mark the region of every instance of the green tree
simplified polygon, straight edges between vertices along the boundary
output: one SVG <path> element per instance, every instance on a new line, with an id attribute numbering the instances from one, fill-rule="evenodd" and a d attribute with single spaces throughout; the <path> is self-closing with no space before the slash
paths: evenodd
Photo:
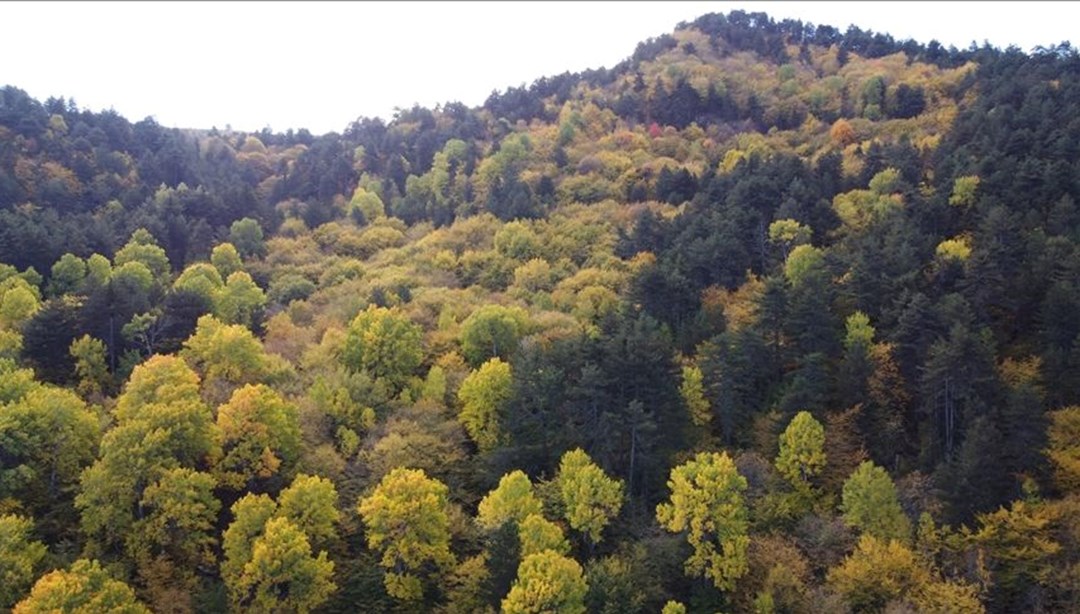
<path id="1" fill-rule="evenodd" d="M 60 512 L 62 520 L 66 510 L 70 510 L 71 498 L 83 469 L 94 461 L 101 430 L 99 418 L 80 398 L 68 390 L 41 385 L 28 378 L 20 384 L 26 388 L 20 393 L 0 396 L 0 467 L 0 500 L 7 498 L 19 500 L 41 519 Z M 18 371 L 0 376 L 11 387 L 20 386 Z M 15 396 L 4 406 L 4 396 Z M 6 387 L 0 383 L 0 390 Z"/>
<path id="2" fill-rule="evenodd" d="M 808 489 L 812 481 L 820 475 L 826 465 L 826 455 L 824 451 L 825 433 L 823 426 L 808 412 L 802 411 L 795 416 L 779 438 L 779 454 L 776 459 L 777 470 L 797 489 Z"/>
<path id="3" fill-rule="evenodd" d="M 218 272 L 222 279 L 226 279 L 234 273 L 242 271 L 244 267 L 239 253 L 235 246 L 231 243 L 225 242 L 214 247 L 211 253 L 211 263 Z"/>
<path id="4" fill-rule="evenodd" d="M 216 559 L 214 551 L 217 544 L 216 525 L 220 503 L 214 495 L 215 481 L 211 475 L 186 468 L 174 468 L 164 472 L 159 479 L 145 489 L 139 502 L 139 516 L 128 533 L 125 546 L 128 553 L 136 563 L 138 573 L 149 593 L 155 596 L 153 606 L 160 608 L 164 599 L 173 604 L 181 599 L 188 601 L 196 587 L 198 573 L 214 566 Z"/>
<path id="5" fill-rule="evenodd" d="M 518 532 L 520 543 L 520 555 L 524 557 L 547 550 L 554 551 L 562 555 L 567 555 L 570 547 L 560 526 L 546 519 L 540 514 L 531 514 L 518 524 Z"/>
<path id="6" fill-rule="evenodd" d="M 369 496 L 360 500 L 358 510 L 367 528 L 366 536 L 369 548 L 382 553 L 380 563 L 386 570 L 384 581 L 388 593 L 396 598 L 409 601 L 420 599 L 424 593 L 420 575 L 430 564 L 443 570 L 455 564 L 455 558 L 450 549 L 448 488 L 440 482 L 430 478 L 421 470 L 398 468 L 387 474 Z"/>
<path id="7" fill-rule="evenodd" d="M 243 258 L 261 257 L 265 256 L 267 251 L 264 241 L 264 233 L 259 223 L 252 218 L 246 217 L 232 223 L 230 227 L 229 242 L 233 244 Z"/>
<path id="8" fill-rule="evenodd" d="M 280 359 L 266 354 L 262 344 L 248 328 L 238 324 L 228 325 L 208 314 L 198 318 L 195 332 L 185 343 L 181 355 L 204 374 L 207 380 L 222 380 L 235 384 L 240 384 L 265 381 L 281 371 Z"/>
<path id="9" fill-rule="evenodd" d="M 661 614 L 686 614 L 687 611 L 686 606 L 679 602 L 672 600 L 668 600 L 665 604 L 662 610 Z"/>
<path id="10" fill-rule="evenodd" d="M 506 614 L 537 614 L 541 613 L 580 614 L 585 612 L 584 599 L 588 589 L 581 566 L 575 561 L 551 550 L 546 550 L 525 557 L 520 564 L 517 577 L 502 604 L 502 611 Z"/>
<path id="11" fill-rule="evenodd" d="M 460 336 L 462 352 L 469 363 L 475 367 L 492 358 L 498 357 L 503 360 L 509 360 L 526 328 L 527 316 L 522 308 L 497 305 L 483 305 L 462 322 Z"/>
<path id="12" fill-rule="evenodd" d="M 497 487 L 481 500 L 478 507 L 477 523 L 487 531 L 494 530 L 511 521 L 519 524 L 528 516 L 542 513 L 542 503 L 534 496 L 531 480 L 520 470 L 514 470 L 501 478 Z"/>
<path id="13" fill-rule="evenodd" d="M 145 519 L 145 509 L 139 506 L 146 489 L 171 469 L 208 467 L 219 452 L 211 410 L 199 398 L 199 377 L 179 358 L 172 356 L 154 356 L 134 369 L 124 392 L 118 399 L 114 413 L 116 425 L 102 437 L 100 458 L 81 475 L 81 492 L 76 498 L 76 506 L 81 510 L 83 531 L 91 540 L 91 548 L 110 550 L 125 542 L 135 521 Z"/>
<path id="14" fill-rule="evenodd" d="M 703 381 L 703 373 L 699 367 L 695 365 L 682 367 L 682 381 L 679 392 L 688 410 L 692 423 L 698 426 L 704 426 L 710 423 L 712 419 L 712 410 L 708 399 L 705 394 L 705 389 Z"/>
<path id="15" fill-rule="evenodd" d="M 881 540 L 897 540 L 904 543 L 911 539 L 911 525 L 899 504 L 894 483 L 885 470 L 869 461 L 864 461 L 848 479 L 843 486 L 841 507 L 846 524 L 860 529 L 863 533 L 871 535 Z"/>
<path id="16" fill-rule="evenodd" d="M 245 565 L 234 589 L 234 605 L 240 609 L 259 612 L 310 612 L 324 603 L 337 588 L 332 580 L 334 565 L 323 551 L 314 557 L 307 536 L 286 518 L 273 518 L 266 522 L 264 532 L 253 544 L 251 558 Z"/>
<path id="17" fill-rule="evenodd" d="M 267 300 L 264 292 L 245 271 L 237 271 L 229 274 L 224 287 L 213 297 L 214 315 L 227 324 L 238 324 L 251 328 L 258 323 Z"/>
<path id="18" fill-rule="evenodd" d="M 248 493 L 233 504 L 231 510 L 233 520 L 222 535 L 222 549 L 224 556 L 221 566 L 221 577 L 227 588 L 232 602 L 236 603 L 244 598 L 244 593 L 241 589 L 244 569 L 252 557 L 254 542 L 262 534 L 267 523 L 277 513 L 277 505 L 268 495 Z"/>
<path id="19" fill-rule="evenodd" d="M 222 485 L 237 490 L 248 488 L 257 479 L 267 479 L 277 475 L 289 476 L 299 457 L 301 445 L 301 436 L 296 406 L 282 398 L 276 391 L 262 384 L 254 385 L 248 384 L 234 392 L 229 401 L 218 409 L 217 424 L 221 439 L 223 456 L 214 467 L 214 472 Z"/>
<path id="20" fill-rule="evenodd" d="M 606 475 L 583 450 L 579 448 L 565 453 L 561 459 L 556 481 L 563 505 L 565 517 L 571 528 L 584 533 L 593 544 L 600 542 L 603 529 L 619 512 L 623 502 L 623 483 Z"/>
<path id="21" fill-rule="evenodd" d="M 812 229 L 791 219 L 780 219 L 771 223 L 768 228 L 768 240 L 781 248 L 781 261 L 785 261 L 793 248 L 802 245 L 810 243 Z"/>
<path id="22" fill-rule="evenodd" d="M 336 527 L 340 514 L 337 508 L 337 492 L 332 482 L 324 478 L 299 474 L 292 484 L 281 492 L 278 503 L 265 494 L 247 494 L 234 503 L 231 509 L 233 520 L 222 536 L 223 561 L 221 565 L 221 574 L 234 604 L 252 599 L 251 577 L 244 578 L 255 556 L 257 543 L 265 537 L 270 523 L 274 519 L 289 521 L 289 531 L 298 530 L 304 539 L 302 547 L 299 541 L 287 536 L 289 541 L 305 550 L 305 556 L 293 561 L 305 569 L 312 549 L 321 549 L 316 561 L 325 559 L 326 553 L 320 548 L 336 536 Z M 317 567 L 323 564 L 312 564 Z"/>
<path id="23" fill-rule="evenodd" d="M 146 229 L 140 228 L 133 233 L 127 244 L 117 251 L 113 259 L 113 265 L 119 270 L 129 263 L 136 262 L 145 266 L 152 275 L 154 280 L 161 281 L 166 279 L 170 270 L 170 264 L 165 250 L 158 245 L 156 240 Z"/>
<path id="24" fill-rule="evenodd" d="M 111 378 L 108 370 L 106 348 L 103 342 L 88 335 L 84 335 L 71 343 L 69 353 L 75 361 L 75 371 L 78 378 L 77 391 L 85 397 L 94 397 L 101 394 L 109 385 Z"/>
<path id="25" fill-rule="evenodd" d="M 48 288 L 49 295 L 58 296 L 74 292 L 79 289 L 87 274 L 87 266 L 84 260 L 70 253 L 66 253 L 51 266 L 51 273 Z"/>
<path id="26" fill-rule="evenodd" d="M 225 286 L 224 278 L 213 265 L 203 262 L 199 262 L 187 266 L 180 274 L 173 283 L 173 290 L 189 292 L 196 294 L 206 299 L 208 303 L 212 303 L 217 295 Z"/>
<path id="27" fill-rule="evenodd" d="M 41 307 L 41 301 L 36 290 L 21 278 L 12 278 L 0 287 L 0 328 L 16 329 L 33 316 Z"/>
<path id="28" fill-rule="evenodd" d="M 505 435 L 501 426 L 505 419 L 506 406 L 512 395 L 512 377 L 510 365 L 497 358 L 492 358 L 466 377 L 459 388 L 458 397 L 462 407 L 458 418 L 481 452 L 490 452 L 505 442 Z"/>
<path id="29" fill-rule="evenodd" d="M 949 204 L 953 206 L 968 209 L 976 202 L 977 191 L 980 184 L 980 177 L 976 175 L 957 177 L 954 181 L 954 186 L 949 198 Z"/>
<path id="30" fill-rule="evenodd" d="M 350 201 L 350 211 L 354 210 L 359 212 L 363 220 L 369 223 L 373 222 L 381 218 L 385 217 L 385 206 L 379 195 L 361 187 L 357 187 Z"/>
<path id="31" fill-rule="evenodd" d="M 337 536 L 337 525 L 340 519 L 340 513 L 337 506 L 338 494 L 333 482 L 323 477 L 298 474 L 287 489 L 282 491 L 278 499 L 278 507 L 277 515 L 288 519 L 307 536 L 314 547 L 325 544 Z"/>
<path id="32" fill-rule="evenodd" d="M 688 531 L 687 539 L 693 550 L 685 565 L 688 575 L 701 575 L 712 580 L 720 590 L 733 590 L 736 581 L 748 570 L 747 548 L 749 544 L 748 529 L 748 512 L 741 493 L 747 488 L 747 480 L 739 474 L 733 462 L 726 453 L 701 452 L 690 460 L 672 469 L 668 485 L 671 491 L 670 500 L 657 506 L 657 519 L 664 528 L 672 532 Z"/>
<path id="33" fill-rule="evenodd" d="M 40 541 L 30 541 L 34 523 L 29 519 L 9 514 L 0 515 L 0 608 L 10 609 L 29 589 L 34 579 L 38 567 L 46 553 L 46 548 Z"/>
<path id="34" fill-rule="evenodd" d="M 103 612 L 114 614 L 151 614 L 150 610 L 138 601 L 134 591 L 126 584 L 111 577 L 96 560 L 80 559 L 71 565 L 69 569 L 50 572 L 37 580 L 29 595 L 15 606 L 12 614 L 42 614 L 60 612 L 69 612 L 73 614 L 93 614 Z"/>
<path id="35" fill-rule="evenodd" d="M 374 305 L 370 305 L 353 319 L 349 326 L 341 356 L 342 363 L 351 371 L 365 371 L 376 378 L 384 378 L 399 388 L 412 376 L 421 363 L 423 356 L 421 328 L 398 311 Z"/>

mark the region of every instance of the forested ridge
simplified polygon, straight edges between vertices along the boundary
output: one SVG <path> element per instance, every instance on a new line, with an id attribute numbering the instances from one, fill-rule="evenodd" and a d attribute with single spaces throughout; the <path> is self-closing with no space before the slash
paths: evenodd
<path id="1" fill-rule="evenodd" d="M 735 11 L 705 16 L 642 44 L 617 67 L 551 76 L 496 92 L 476 109 L 457 103 L 402 109 L 389 122 L 362 117 L 338 133 L 174 129 L 83 108 L 61 97 L 39 102 L 13 84 L 0 89 L 0 605 L 16 612 L 1080 612 L 1080 94 L 1080 55 L 1067 43 L 1030 52 L 974 45 L 964 50 Z"/>

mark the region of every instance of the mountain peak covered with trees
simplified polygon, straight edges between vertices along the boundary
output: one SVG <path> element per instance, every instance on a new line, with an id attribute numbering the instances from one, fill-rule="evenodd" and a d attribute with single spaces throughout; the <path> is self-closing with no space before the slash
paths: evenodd
<path id="1" fill-rule="evenodd" d="M 181 130 L 80 108 L 70 99 L 35 100 L 12 84 L 0 89 L 0 564 L 0 606 L 19 613 L 61 609 L 185 612 L 355 611 L 558 612 L 1048 612 L 1080 609 L 1080 168 L 1080 57 L 1067 43 L 1029 53 L 984 45 L 963 50 L 737 11 L 706 15 L 640 45 L 613 68 L 570 72 L 493 93 L 479 108 L 456 103 L 403 109 L 390 121 L 362 117 L 335 134 Z"/>

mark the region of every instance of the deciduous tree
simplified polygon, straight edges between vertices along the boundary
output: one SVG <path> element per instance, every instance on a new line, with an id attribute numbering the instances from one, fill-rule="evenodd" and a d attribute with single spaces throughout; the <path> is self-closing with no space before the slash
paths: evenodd
<path id="1" fill-rule="evenodd" d="M 378 378 L 384 378 L 396 386 L 402 386 L 408 378 L 414 374 L 423 357 L 421 329 L 399 311 L 370 304 L 366 309 L 358 314 L 350 323 L 341 356 L 342 363 L 349 369 L 355 371 L 363 370 Z"/>
<path id="2" fill-rule="evenodd" d="M 388 593 L 397 598 L 408 601 L 420 599 L 424 593 L 421 576 L 430 564 L 443 570 L 453 565 L 456 559 L 450 550 L 449 509 L 448 490 L 442 483 L 430 478 L 421 470 L 398 468 L 386 475 L 370 495 L 360 500 L 358 510 L 367 527 L 366 537 L 370 548 L 382 553 L 380 564 L 386 571 L 384 582 Z"/>
<path id="3" fill-rule="evenodd" d="M 712 580 L 720 590 L 733 590 L 736 580 L 747 572 L 748 522 L 747 509 L 741 494 L 748 486 L 727 454 L 702 452 L 689 461 L 672 469 L 668 485 L 671 491 L 670 500 L 657 506 L 657 519 L 664 528 L 673 532 L 687 531 L 687 539 L 694 551 L 685 564 L 688 575 L 701 575 Z"/>
<path id="4" fill-rule="evenodd" d="M 896 540 L 907 543 L 911 537 L 911 529 L 910 522 L 901 509 L 893 482 L 886 471 L 869 461 L 864 461 L 849 478 L 843 486 L 841 508 L 847 524 L 881 540 Z"/>
<path id="5" fill-rule="evenodd" d="M 542 513 L 542 503 L 534 496 L 531 482 L 524 472 L 516 470 L 503 476 L 500 480 L 498 486 L 480 501 L 478 509 L 477 523 L 486 530 L 493 530 L 510 521 L 520 524 L 529 515 Z"/>
<path id="6" fill-rule="evenodd" d="M 551 612 L 561 614 L 580 614 L 585 612 L 584 599 L 588 589 L 581 567 L 577 562 L 551 550 L 547 550 L 525 557 L 520 564 L 517 577 L 509 593 L 502 603 L 502 610 L 507 614 L 527 614 L 545 612 Z"/>
<path id="7" fill-rule="evenodd" d="M 257 479 L 267 479 L 280 474 L 289 475 L 300 455 L 301 440 L 297 408 L 272 389 L 262 384 L 254 385 L 248 384 L 234 392 L 229 401 L 217 410 L 217 425 L 220 433 L 223 456 L 215 465 L 214 472 L 223 486 L 239 490 L 246 488 Z"/>
<path id="8" fill-rule="evenodd" d="M 623 485 L 621 481 L 608 477 L 581 448 L 565 452 L 561 460 L 556 480 L 564 510 L 565 517 L 571 528 L 584 533 L 593 544 L 600 542 L 603 529 L 619 512 L 623 502 Z"/>
<path id="9" fill-rule="evenodd" d="M 505 441 L 505 436 L 502 424 L 505 419 L 506 406 L 512 395 L 512 378 L 510 365 L 497 358 L 492 358 L 466 377 L 458 391 L 458 397 L 462 405 L 458 418 L 481 452 L 489 452 Z"/>
<path id="10" fill-rule="evenodd" d="M 825 437 L 824 427 L 808 412 L 802 411 L 794 417 L 779 439 L 779 454 L 776 460 L 776 468 L 797 489 L 808 489 L 812 483 L 822 472 L 826 463 L 826 456 L 824 451 Z"/>
<path id="11" fill-rule="evenodd" d="M 313 556 L 307 536 L 286 518 L 274 518 L 267 521 L 263 534 L 253 543 L 251 559 L 246 563 L 234 589 L 234 595 L 240 598 L 234 605 L 246 610 L 264 612 L 309 612 L 321 606 L 337 588 L 332 579 L 335 564 L 328 560 L 326 551 Z"/>
<path id="12" fill-rule="evenodd" d="M 137 600 L 135 593 L 127 584 L 111 577 L 96 560 L 79 559 L 66 570 L 53 571 L 40 578 L 35 584 L 29 595 L 15 606 L 13 614 L 43 614 L 57 612 L 76 612 L 80 613 L 105 612 L 116 614 L 151 614 L 150 610 Z"/>
<path id="13" fill-rule="evenodd" d="M 0 608 L 10 608 L 25 594 L 32 584 L 36 571 L 46 552 L 45 546 L 40 541 L 32 541 L 33 522 L 29 519 L 19 516 L 6 514 L 0 516 Z"/>

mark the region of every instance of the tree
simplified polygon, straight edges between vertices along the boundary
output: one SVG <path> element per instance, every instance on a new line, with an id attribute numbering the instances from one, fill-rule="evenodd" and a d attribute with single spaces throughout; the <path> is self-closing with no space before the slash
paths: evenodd
<path id="1" fill-rule="evenodd" d="M 486 530 L 490 531 L 498 528 L 507 522 L 513 522 L 519 524 L 528 516 L 542 513 L 542 503 L 534 496 L 531 482 L 522 470 L 514 470 L 501 478 L 497 487 L 481 500 L 478 507 L 477 523 Z"/>
<path id="2" fill-rule="evenodd" d="M 256 563 L 256 572 L 250 570 L 260 540 L 267 539 L 270 523 L 275 519 L 288 521 L 288 528 L 280 528 L 280 535 L 269 538 L 267 548 L 298 548 L 306 553 L 291 560 L 296 567 L 285 575 L 294 574 L 311 595 L 319 594 L 325 587 L 320 588 L 326 554 L 321 547 L 335 537 L 340 514 L 337 509 L 337 492 L 332 482 L 324 478 L 299 474 L 290 486 L 282 491 L 276 504 L 268 495 L 247 494 L 234 503 L 231 509 L 233 520 L 223 535 L 222 547 L 225 557 L 221 567 L 221 576 L 229 590 L 230 598 L 235 605 L 256 598 L 254 586 L 269 580 L 264 580 L 266 573 L 278 573 L 272 569 L 266 570 L 264 563 Z M 292 535 L 293 530 L 300 533 L 303 543 Z M 321 550 L 317 557 L 312 555 L 312 548 Z"/>
<path id="3" fill-rule="evenodd" d="M 214 247 L 211 253 L 211 263 L 218 272 L 222 279 L 226 279 L 234 273 L 243 270 L 243 264 L 238 251 L 232 243 L 225 242 Z"/>
<path id="4" fill-rule="evenodd" d="M 170 270 L 170 264 L 165 250 L 158 245 L 156 239 L 146 229 L 140 228 L 134 232 L 126 245 L 117 251 L 113 259 L 113 264 L 118 270 L 131 262 L 137 262 L 145 266 L 150 272 L 155 280 L 162 281 L 167 277 Z"/>
<path id="5" fill-rule="evenodd" d="M 423 356 L 421 328 L 415 324 L 399 311 L 371 304 L 356 316 L 349 325 L 341 358 L 344 365 L 351 371 L 366 371 L 374 377 L 384 378 L 397 387 L 401 387 L 420 365 Z"/>
<path id="6" fill-rule="evenodd" d="M 569 553 L 569 545 L 560 526 L 546 519 L 540 514 L 531 514 L 518 524 L 518 531 L 520 543 L 520 555 L 524 557 L 548 550 L 564 555 Z"/>
<path id="7" fill-rule="evenodd" d="M 0 288 L 0 328 L 15 329 L 19 327 L 41 308 L 41 301 L 35 288 L 31 286 L 21 278 L 10 278 Z"/>
<path id="8" fill-rule="evenodd" d="M 106 348 L 105 343 L 88 335 L 84 335 L 71 343 L 69 353 L 75 361 L 75 372 L 78 379 L 77 390 L 86 398 L 94 397 L 101 394 L 109 384 L 110 378 L 106 357 Z"/>
<path id="9" fill-rule="evenodd" d="M 1068 494 L 1080 492 L 1080 406 L 1071 406 L 1049 413 L 1048 444 L 1046 455 L 1053 467 L 1055 482 L 1061 491 Z"/>
<path id="10" fill-rule="evenodd" d="M 830 130 L 830 138 L 836 144 L 841 147 L 845 147 L 856 141 L 857 136 L 852 126 L 846 119 L 840 118 L 834 122 Z"/>
<path id="11" fill-rule="evenodd" d="M 687 575 L 701 575 L 712 580 L 718 589 L 731 591 L 736 582 L 748 570 L 747 549 L 749 544 L 748 529 L 748 512 L 741 493 L 747 488 L 747 480 L 739 474 L 733 462 L 726 453 L 701 452 L 690 460 L 672 469 L 668 485 L 671 491 L 670 500 L 657 506 L 657 519 L 664 528 L 672 532 L 688 531 L 687 539 L 694 551 L 685 564 Z"/>
<path id="12" fill-rule="evenodd" d="M 64 383 L 70 380 L 74 367 L 74 363 L 69 354 L 71 343 L 80 336 L 81 329 L 80 322 L 81 300 L 71 295 L 59 298 L 47 300 L 22 326 L 21 330 L 23 337 L 22 357 L 33 367 L 39 379 L 56 383 Z"/>
<path id="13" fill-rule="evenodd" d="M 421 470 L 398 468 L 387 474 L 369 496 L 360 500 L 358 510 L 367 527 L 366 537 L 369 548 L 382 553 L 380 563 L 386 570 L 384 581 L 388 593 L 396 598 L 408 601 L 417 600 L 424 595 L 420 575 L 429 564 L 441 569 L 454 565 L 455 559 L 449 548 L 450 542 L 448 489 L 442 483 L 430 478 Z"/>
<path id="14" fill-rule="evenodd" d="M 69 569 L 53 571 L 39 578 L 29 595 L 15 606 L 12 614 L 43 614 L 55 612 L 71 612 L 76 613 L 109 612 L 113 614 L 151 614 L 150 610 L 138 601 L 134 592 L 128 585 L 111 577 L 96 560 L 79 559 Z"/>
<path id="15" fill-rule="evenodd" d="M 301 435 L 298 420 L 298 411 L 294 404 L 288 402 L 272 389 L 262 384 L 254 385 L 248 384 L 234 392 L 229 401 L 218 409 L 217 424 L 221 439 L 223 457 L 215 464 L 214 472 L 222 485 L 235 490 L 242 490 L 248 487 L 257 479 L 265 480 L 276 475 L 289 475 L 299 457 L 301 445 Z"/>
<path id="16" fill-rule="evenodd" d="M 662 610 L 661 614 L 686 614 L 687 611 L 686 606 L 679 602 L 672 600 L 668 600 L 665 604 Z"/>
<path id="17" fill-rule="evenodd" d="M 910 522 L 901 509 L 893 482 L 886 471 L 869 461 L 864 461 L 848 479 L 843 486 L 841 507 L 845 523 L 881 540 L 897 540 L 903 542 L 909 541 L 911 536 Z"/>
<path id="18" fill-rule="evenodd" d="M 254 541 L 251 558 L 245 565 L 234 591 L 239 598 L 235 605 L 246 610 L 265 612 L 309 612 L 322 605 L 337 588 L 332 580 L 334 564 L 328 560 L 325 551 L 314 557 L 305 534 L 286 518 L 274 518 L 267 521 L 263 534 Z"/>
<path id="19" fill-rule="evenodd" d="M 20 501 L 42 519 L 69 509 L 72 494 L 78 482 L 81 471 L 93 462 L 100 437 L 100 423 L 98 417 L 78 396 L 67 390 L 38 384 L 30 380 L 25 383 L 27 389 L 5 405 L 0 393 L 0 447 L 3 451 L 0 467 L 0 500 L 10 498 Z M 13 388 L 18 380 L 18 372 L 1 375 Z"/>
<path id="20" fill-rule="evenodd" d="M 66 253 L 52 265 L 50 279 L 47 289 L 50 296 L 59 296 L 77 291 L 80 287 L 87 274 L 87 266 L 84 260 L 70 253 Z"/>
<path id="21" fill-rule="evenodd" d="M 220 379 L 234 384 L 252 383 L 266 380 L 280 368 L 279 363 L 280 359 L 266 354 L 261 343 L 248 328 L 238 324 L 228 325 L 208 314 L 198 318 L 195 332 L 185 343 L 181 355 L 203 373 L 208 381 Z"/>
<path id="22" fill-rule="evenodd" d="M 979 528 L 972 540 L 987 560 L 994 584 L 992 599 L 1008 610 L 1015 610 L 1022 607 L 1021 595 L 1034 586 L 1046 586 L 1053 581 L 1056 555 L 1062 550 L 1062 544 L 1056 540 L 1052 528 L 1059 520 L 1057 510 L 1042 502 L 1030 502 L 1019 500 L 1014 502 L 1007 508 L 1003 507 L 994 512 L 977 516 Z"/>
<path id="23" fill-rule="evenodd" d="M 230 227 L 229 240 L 243 258 L 262 257 L 266 255 L 263 230 L 257 221 L 248 217 L 234 221 Z"/>
<path id="24" fill-rule="evenodd" d="M 863 534 L 856 549 L 840 566 L 829 571 L 828 582 L 855 611 L 881 611 L 889 601 L 916 593 L 931 581 L 929 573 L 920 563 L 913 552 L 897 540 L 881 539 L 870 534 Z"/>
<path id="25" fill-rule="evenodd" d="M 548 612 L 563 614 L 579 614 L 585 612 L 584 600 L 588 587 L 584 579 L 581 566 L 575 561 L 550 550 L 544 551 L 524 557 L 518 569 L 518 575 L 509 593 L 502 603 L 502 610 L 507 614 L 526 614 Z"/>
<path id="26" fill-rule="evenodd" d="M 512 378 L 510 365 L 496 357 L 489 360 L 467 376 L 459 388 L 458 395 L 462 408 L 458 416 L 460 421 L 481 452 L 490 452 L 505 441 L 505 435 L 501 425 L 505 419 L 506 406 L 512 395 Z"/>
<path id="27" fill-rule="evenodd" d="M 771 223 L 768 228 L 768 240 L 781 248 L 781 261 L 786 261 L 792 249 L 800 245 L 809 244 L 812 233 L 812 229 L 791 219 L 780 219 Z"/>
<path id="28" fill-rule="evenodd" d="M 231 510 L 233 519 L 222 536 L 222 547 L 224 558 L 221 564 L 220 575 L 229 592 L 230 602 L 239 603 L 245 596 L 243 589 L 243 575 L 246 565 L 251 561 L 255 541 L 263 534 L 266 524 L 277 513 L 277 505 L 268 495 L 248 493 L 233 504 Z"/>
<path id="29" fill-rule="evenodd" d="M 469 363 L 475 367 L 492 358 L 497 357 L 507 362 L 517 348 L 518 341 L 525 332 L 527 316 L 521 308 L 496 305 L 483 305 L 462 322 L 460 335 L 462 352 Z"/>
<path id="30" fill-rule="evenodd" d="M 172 469 L 208 467 L 219 452 L 211 411 L 199 397 L 199 377 L 179 358 L 172 356 L 154 356 L 134 369 L 124 392 L 117 400 L 115 411 L 116 425 L 102 437 L 100 458 L 81 474 L 81 493 L 76 498 L 76 506 L 81 510 L 83 531 L 91 538 L 91 547 L 111 551 L 127 541 L 134 523 L 145 518 L 145 508 L 139 505 L 146 489 Z"/>
<path id="31" fill-rule="evenodd" d="M 340 519 L 337 503 L 338 495 L 333 482 L 323 477 L 298 474 L 287 489 L 282 491 L 278 499 L 278 507 L 277 515 L 288 519 L 305 534 L 314 547 L 325 544 L 337 536 L 337 524 Z"/>
<path id="32" fill-rule="evenodd" d="M 694 366 L 684 366 L 682 370 L 682 381 L 679 392 L 689 412 L 692 423 L 698 426 L 704 426 L 710 423 L 712 419 L 712 412 L 709 401 L 705 394 L 705 390 L 703 382 L 703 374 L 700 367 Z"/>
<path id="33" fill-rule="evenodd" d="M 11 608 L 20 597 L 24 595 L 31 585 L 36 574 L 36 570 L 46 553 L 46 547 L 39 541 L 30 541 L 34 523 L 29 519 L 9 514 L 0 515 L 0 608 Z"/>
<path id="34" fill-rule="evenodd" d="M 173 290 L 190 292 L 199 295 L 211 303 L 226 284 L 220 272 L 213 265 L 203 262 L 199 262 L 187 266 L 180 274 L 173 283 Z"/>
<path id="35" fill-rule="evenodd" d="M 826 456 L 824 451 L 825 431 L 821 424 L 808 412 L 802 411 L 795 416 L 779 438 L 779 454 L 776 460 L 776 468 L 798 490 L 808 489 L 812 481 L 822 473 L 826 463 Z"/>
<path id="36" fill-rule="evenodd" d="M 175 468 L 164 472 L 160 478 L 144 490 L 138 505 L 141 512 L 128 534 L 125 545 L 128 553 L 136 563 L 138 572 L 149 592 L 156 596 L 154 605 L 159 608 L 164 600 L 173 605 L 180 599 L 188 600 L 195 587 L 198 573 L 213 568 L 216 561 L 216 524 L 220 503 L 214 495 L 215 481 L 211 475 L 185 468 Z"/>
<path id="37" fill-rule="evenodd" d="M 609 477 L 592 460 L 584 451 L 579 448 L 565 453 L 561 459 L 556 481 L 563 506 L 565 517 L 571 528 L 584 533 L 593 545 L 601 541 L 601 534 L 605 526 L 618 514 L 623 502 L 623 485 L 621 481 Z"/>
<path id="38" fill-rule="evenodd" d="M 266 296 L 262 289 L 256 284 L 248 273 L 244 271 L 236 271 L 228 275 L 224 287 L 215 294 L 213 301 L 215 315 L 226 324 L 238 324 L 251 328 L 258 323 L 261 316 L 261 312 L 266 303 Z"/>

